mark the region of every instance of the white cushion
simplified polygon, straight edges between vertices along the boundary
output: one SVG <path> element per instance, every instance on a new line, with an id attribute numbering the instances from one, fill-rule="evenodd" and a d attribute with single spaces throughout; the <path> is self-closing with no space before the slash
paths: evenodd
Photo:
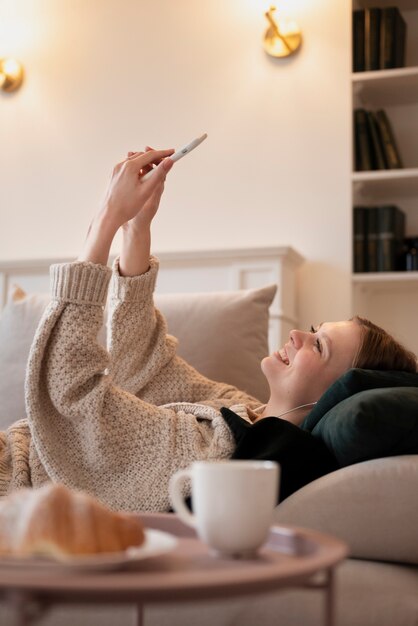
<path id="1" fill-rule="evenodd" d="M 275 510 L 274 523 L 309 527 L 338 537 L 349 544 L 351 557 L 363 559 L 408 563 L 418 565 L 417 514 L 416 496 L 418 487 L 418 455 L 405 455 L 370 460 L 339 469 L 306 485 L 281 502 Z"/>
<path id="2" fill-rule="evenodd" d="M 260 289 L 229 292 L 173 294 L 155 294 L 155 303 L 167 319 L 169 332 L 179 338 L 179 354 L 206 376 L 235 385 L 253 395 L 262 402 L 267 401 L 268 387 L 260 368 L 260 360 L 268 354 L 268 330 L 269 308 L 276 292 L 276 285 Z M 39 321 L 49 300 L 49 294 L 37 294 L 27 295 L 20 287 L 15 287 L 0 317 L 0 431 L 4 429 L 16 420 L 25 416 L 24 392 L 25 369 L 31 343 Z M 98 338 L 105 345 L 105 327 Z"/>

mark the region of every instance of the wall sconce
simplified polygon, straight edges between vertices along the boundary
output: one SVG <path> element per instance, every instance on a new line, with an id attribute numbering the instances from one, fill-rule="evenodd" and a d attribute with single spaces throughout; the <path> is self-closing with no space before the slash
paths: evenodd
<path id="1" fill-rule="evenodd" d="M 0 88 L 7 92 L 11 92 L 17 90 L 20 86 L 23 80 L 23 76 L 24 72 L 21 63 L 14 59 L 10 58 L 0 59 Z"/>
<path id="2" fill-rule="evenodd" d="M 263 45 L 266 52 L 271 56 L 279 58 L 290 56 L 298 50 L 302 41 L 301 31 L 295 21 L 284 18 L 274 18 L 275 7 L 271 6 L 265 14 L 270 26 L 265 33 Z"/>

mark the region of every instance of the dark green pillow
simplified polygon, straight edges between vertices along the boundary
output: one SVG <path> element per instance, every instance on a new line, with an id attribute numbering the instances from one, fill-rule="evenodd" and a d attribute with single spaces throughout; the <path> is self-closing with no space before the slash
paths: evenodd
<path id="1" fill-rule="evenodd" d="M 333 407 L 345 399 L 365 390 L 381 388 L 400 387 L 418 387 L 418 373 L 413 373 L 398 371 L 388 371 L 366 370 L 357 368 L 349 370 L 342 376 L 325 392 L 316 405 L 308 415 L 302 424 L 302 428 L 309 431 L 312 431 L 321 418 Z"/>
<path id="2" fill-rule="evenodd" d="M 418 454 L 418 375 L 405 372 L 387 372 L 353 369 L 340 378 L 323 396 L 305 420 L 302 426 L 324 442 L 336 458 L 341 467 L 362 461 L 380 457 L 407 454 Z"/>
<path id="3" fill-rule="evenodd" d="M 406 454 L 418 454 L 418 388 L 408 387 L 376 389 L 361 392 L 340 402 L 322 417 L 312 431 L 312 435 L 319 437 L 326 445 L 336 458 L 340 467 L 375 458 Z"/>

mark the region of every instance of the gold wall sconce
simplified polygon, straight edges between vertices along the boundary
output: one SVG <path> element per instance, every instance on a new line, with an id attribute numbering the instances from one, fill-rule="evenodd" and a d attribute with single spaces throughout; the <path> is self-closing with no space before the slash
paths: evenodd
<path id="1" fill-rule="evenodd" d="M 269 23 L 269 27 L 265 33 L 263 45 L 266 52 L 271 56 L 278 58 L 286 57 L 295 53 L 300 47 L 302 40 L 301 32 L 295 21 L 285 18 L 275 17 L 274 15 L 276 8 L 272 5 L 265 15 Z"/>
<path id="2" fill-rule="evenodd" d="M 17 90 L 22 84 L 24 72 L 22 64 L 17 60 L 10 58 L 0 59 L 0 87 L 3 91 L 10 92 Z"/>

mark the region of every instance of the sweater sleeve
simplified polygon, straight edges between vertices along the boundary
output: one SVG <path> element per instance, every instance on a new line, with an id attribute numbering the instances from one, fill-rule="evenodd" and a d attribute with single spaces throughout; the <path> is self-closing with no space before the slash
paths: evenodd
<path id="1" fill-rule="evenodd" d="M 213 405 L 221 406 L 242 403 L 257 406 L 260 402 L 247 394 L 230 385 L 208 379 L 176 354 L 177 339 L 167 334 L 167 327 L 165 319 L 159 310 L 154 307 L 153 297 L 159 265 L 158 260 L 151 256 L 149 272 L 133 277 L 122 277 L 119 273 L 118 259 L 114 262 L 109 301 L 108 345 L 111 358 L 111 372 L 115 384 L 149 402 L 159 405 L 175 402 L 209 402 Z"/>
<path id="2" fill-rule="evenodd" d="M 51 266 L 52 299 L 39 325 L 29 356 L 26 381 L 26 404 L 31 433 L 37 453 L 50 479 L 90 493 L 114 508 L 128 510 L 165 510 L 169 509 L 168 482 L 173 472 L 197 459 L 224 458 L 230 456 L 234 447 L 232 435 L 220 414 L 209 407 L 201 407 L 201 414 L 189 408 L 158 407 L 146 402 L 116 385 L 111 371 L 108 352 L 97 343 L 97 334 L 103 321 L 103 310 L 111 272 L 109 268 L 91 263 L 79 262 Z M 130 326 L 125 327 L 127 346 L 133 342 Z"/>

